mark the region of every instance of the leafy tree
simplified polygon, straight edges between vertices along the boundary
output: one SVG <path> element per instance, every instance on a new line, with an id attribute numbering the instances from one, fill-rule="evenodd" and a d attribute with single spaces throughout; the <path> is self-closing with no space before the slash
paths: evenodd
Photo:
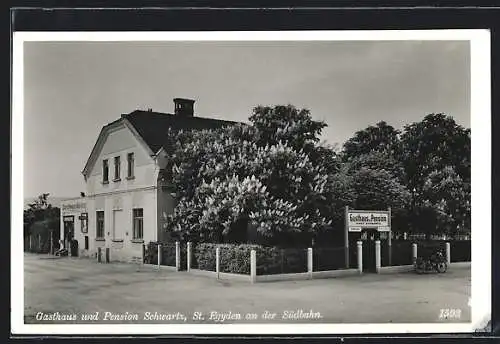
<path id="1" fill-rule="evenodd" d="M 435 171 L 441 170 L 447 167 L 452 167 L 464 182 L 470 182 L 470 161 L 471 157 L 470 144 L 470 130 L 458 125 L 451 116 L 447 116 L 443 114 L 429 114 L 421 121 L 405 126 L 404 131 L 401 137 L 401 144 L 398 153 L 399 159 L 403 165 L 407 180 L 407 184 L 410 189 L 416 189 L 417 193 L 421 191 L 429 175 Z"/>
<path id="2" fill-rule="evenodd" d="M 356 197 L 353 204 L 356 209 L 377 210 L 383 210 L 389 207 L 395 209 L 404 208 L 408 203 L 410 195 L 405 186 L 400 184 L 397 179 L 392 176 L 391 173 L 383 169 L 372 169 L 364 167 L 354 172 L 352 176 L 352 186 Z"/>
<path id="3" fill-rule="evenodd" d="M 421 121 L 406 126 L 402 135 L 398 155 L 404 170 L 407 188 L 411 193 L 413 219 L 412 223 L 415 230 L 429 234 L 436 232 L 454 232 L 458 230 L 463 230 L 469 226 L 470 218 L 470 130 L 458 125 L 452 117 L 441 114 L 429 114 Z"/>
<path id="4" fill-rule="evenodd" d="M 393 155 L 399 144 L 399 138 L 400 132 L 393 127 L 389 125 L 383 120 L 375 125 L 356 132 L 353 137 L 345 142 L 343 148 L 343 156 L 345 160 L 357 157 L 361 155 L 368 154 L 374 152 L 383 152 L 389 155 Z"/>
<path id="5" fill-rule="evenodd" d="M 407 229 L 403 226 L 408 215 L 406 211 L 410 198 L 410 194 L 405 185 L 402 183 L 401 176 L 402 171 L 399 163 L 390 155 L 386 152 L 376 150 L 369 153 L 361 154 L 355 157 L 350 158 L 348 162 L 344 163 L 344 170 L 348 177 L 346 180 L 349 184 L 352 200 L 349 205 L 357 209 L 370 210 L 384 210 L 390 207 L 392 208 L 393 226 L 394 231 Z"/>
<path id="6" fill-rule="evenodd" d="M 349 158 L 347 165 L 350 173 L 355 173 L 361 169 L 382 170 L 388 173 L 388 178 L 395 178 L 398 182 L 403 184 L 404 180 L 404 170 L 401 164 L 394 155 L 386 151 L 381 151 L 375 150 L 369 153 L 365 153 Z"/>
<path id="7" fill-rule="evenodd" d="M 353 137 L 347 140 L 343 146 L 342 156 L 346 170 L 349 175 L 354 200 L 350 205 L 357 209 L 378 210 L 384 210 L 391 206 L 393 221 L 393 230 L 403 229 L 408 215 L 406 210 L 410 197 L 409 193 L 404 183 L 404 170 L 397 156 L 400 132 L 382 120 L 375 125 L 356 132 Z"/>
<path id="8" fill-rule="evenodd" d="M 39 221 L 43 220 L 47 217 L 52 217 L 57 214 L 58 214 L 58 210 L 51 205 L 48 201 L 49 193 L 43 193 L 36 198 L 32 203 L 28 204 L 28 208 L 24 210 L 24 222 L 25 234 L 29 234 L 30 227 L 35 221 Z"/>
<path id="9" fill-rule="evenodd" d="M 471 212 L 470 201 L 470 182 L 465 182 L 455 171 L 453 167 L 448 166 L 442 169 L 431 172 L 424 184 L 423 191 L 423 207 L 433 209 L 435 214 L 433 215 L 435 232 L 439 232 L 443 234 L 452 235 L 457 234 L 470 228 L 470 216 Z"/>
<path id="10" fill-rule="evenodd" d="M 60 209 L 51 205 L 48 200 L 49 194 L 45 193 L 38 196 L 36 200 L 28 205 L 28 208 L 24 210 L 24 237 L 25 239 L 31 235 L 41 235 L 45 240 L 49 237 L 51 230 L 55 238 L 59 238 L 60 214 Z"/>

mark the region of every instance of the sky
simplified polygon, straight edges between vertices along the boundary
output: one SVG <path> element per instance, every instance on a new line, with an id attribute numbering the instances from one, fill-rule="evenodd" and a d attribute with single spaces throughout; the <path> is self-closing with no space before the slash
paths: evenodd
<path id="1" fill-rule="evenodd" d="M 173 98 L 179 97 L 195 99 L 195 112 L 197 116 L 247 122 L 254 106 L 288 104 L 309 109 L 313 118 L 328 123 L 322 137 L 327 143 L 341 145 L 356 132 L 382 120 L 399 129 L 406 125 L 420 120 L 429 113 L 445 113 L 453 117 L 461 126 L 470 127 L 470 51 L 468 41 L 326 41 L 318 42 L 297 41 L 293 42 L 25 42 L 24 48 L 24 197 L 32 197 L 47 192 L 56 197 L 75 197 L 86 188 L 81 172 L 103 126 L 134 110 L 150 108 L 158 112 L 173 113 Z"/>

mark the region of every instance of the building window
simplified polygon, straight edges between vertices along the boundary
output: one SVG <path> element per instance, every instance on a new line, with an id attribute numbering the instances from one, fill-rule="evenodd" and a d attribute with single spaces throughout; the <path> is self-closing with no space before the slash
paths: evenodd
<path id="1" fill-rule="evenodd" d="M 108 183 L 109 181 L 109 171 L 108 160 L 106 159 L 104 160 L 103 161 L 103 183 Z"/>
<path id="2" fill-rule="evenodd" d="M 114 181 L 119 181 L 120 179 L 120 156 L 118 156 L 114 158 L 114 164 L 115 170 Z"/>
<path id="3" fill-rule="evenodd" d="M 131 179 L 134 178 L 134 153 L 128 153 L 127 157 L 128 167 L 127 178 Z"/>
<path id="4" fill-rule="evenodd" d="M 96 238 L 104 238 L 104 211 L 97 211 L 96 214 Z"/>
<path id="5" fill-rule="evenodd" d="M 82 213 L 80 217 L 81 227 L 81 232 L 83 233 L 87 233 L 88 231 L 88 214 L 86 213 Z"/>
<path id="6" fill-rule="evenodd" d="M 133 239 L 135 240 L 139 239 L 143 239 L 143 210 L 144 209 L 141 208 L 137 209 L 133 209 Z"/>

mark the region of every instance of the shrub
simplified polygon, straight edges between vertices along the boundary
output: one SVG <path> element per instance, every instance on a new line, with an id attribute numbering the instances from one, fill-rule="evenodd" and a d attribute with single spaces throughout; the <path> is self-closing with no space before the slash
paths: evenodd
<path id="1" fill-rule="evenodd" d="M 291 248 L 261 247 L 257 252 L 257 275 L 271 274 L 294 273 L 307 272 L 307 249 L 297 248 Z"/>
<path id="2" fill-rule="evenodd" d="M 250 274 L 250 260 L 251 250 L 255 250 L 257 259 L 257 274 L 273 274 L 282 273 L 305 272 L 307 269 L 307 250 L 303 249 L 282 249 L 251 244 L 215 244 L 203 243 L 195 246 L 193 256 L 192 267 L 202 270 L 216 271 L 216 248 L 220 247 L 220 271 L 223 272 L 245 274 Z"/>
<path id="3" fill-rule="evenodd" d="M 175 243 L 169 242 L 167 243 L 159 243 L 162 245 L 161 249 L 162 255 L 160 264 L 163 265 L 176 267 L 176 256 Z M 150 242 L 146 247 L 145 255 L 144 259 L 144 263 L 149 264 L 158 264 L 158 242 Z M 187 254 L 185 245 L 180 244 L 180 270 L 186 270 L 187 264 L 186 258 Z"/>
<path id="4" fill-rule="evenodd" d="M 216 249 L 217 245 L 208 243 L 201 243 L 193 246 L 193 252 L 192 267 L 196 269 L 212 271 L 216 271 Z"/>

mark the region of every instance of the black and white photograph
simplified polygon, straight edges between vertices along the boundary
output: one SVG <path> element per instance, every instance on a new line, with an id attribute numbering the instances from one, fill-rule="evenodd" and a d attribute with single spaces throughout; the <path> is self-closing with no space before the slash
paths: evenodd
<path id="1" fill-rule="evenodd" d="M 470 332 L 486 325 L 490 315 L 490 174 L 489 32 L 479 30 L 337 32 L 155 33 L 14 33 L 13 151 L 13 227 L 12 234 L 13 322 L 20 331 L 60 333 L 327 333 Z"/>

